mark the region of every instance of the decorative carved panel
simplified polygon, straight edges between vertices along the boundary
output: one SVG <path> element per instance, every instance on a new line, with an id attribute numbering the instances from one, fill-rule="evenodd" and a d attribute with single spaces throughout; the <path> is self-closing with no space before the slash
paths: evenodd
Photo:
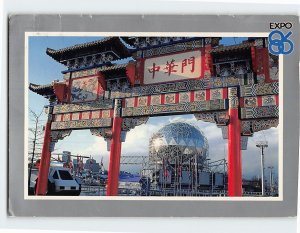
<path id="1" fill-rule="evenodd" d="M 277 127 L 279 123 L 279 119 L 267 119 L 263 120 L 256 120 L 242 121 L 241 124 L 241 134 L 247 136 L 252 136 L 253 134 L 253 133 L 269 129 L 273 127 Z"/>
<path id="2" fill-rule="evenodd" d="M 194 114 L 194 115 L 197 120 L 201 120 L 205 122 L 216 123 L 218 127 L 219 126 L 223 126 L 227 125 L 229 121 L 229 117 L 226 111 L 221 111 L 223 112 L 214 112 L 202 113 L 198 113 Z"/>
<path id="3" fill-rule="evenodd" d="M 112 137 L 112 132 L 111 128 L 92 128 L 94 129 L 90 129 L 91 134 L 99 137 L 102 137 L 106 140 L 110 140 Z"/>
<path id="4" fill-rule="evenodd" d="M 51 141 L 54 142 L 58 142 L 58 140 L 62 140 L 63 139 L 71 134 L 72 130 L 68 129 L 66 130 L 61 130 L 55 131 L 51 131 Z"/>
<path id="5" fill-rule="evenodd" d="M 59 122 L 52 122 L 51 126 L 51 130 L 71 129 L 84 129 L 88 128 L 107 127 L 111 127 L 112 125 L 112 119 L 110 118 L 106 118 L 104 119 L 100 119 L 82 120 L 73 121 Z"/>
<path id="6" fill-rule="evenodd" d="M 277 106 L 264 106 L 260 107 L 246 108 L 241 108 L 241 119 L 247 119 L 264 118 L 278 118 L 279 116 L 279 107 Z"/>
<path id="7" fill-rule="evenodd" d="M 148 121 L 149 117 L 140 117 L 138 118 L 123 118 L 122 125 L 122 130 L 124 131 L 128 131 L 136 127 L 137 126 L 144 124 Z"/>

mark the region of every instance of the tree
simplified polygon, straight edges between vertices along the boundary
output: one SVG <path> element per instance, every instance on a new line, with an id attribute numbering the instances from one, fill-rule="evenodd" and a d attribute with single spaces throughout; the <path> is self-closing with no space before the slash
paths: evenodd
<path id="1" fill-rule="evenodd" d="M 43 109 L 38 113 L 35 112 L 31 109 L 29 109 L 30 113 L 29 120 L 30 118 L 30 126 L 28 130 L 29 132 L 28 142 L 29 144 L 28 156 L 29 168 L 28 187 L 30 186 L 30 183 L 33 166 L 34 162 L 38 157 L 41 153 L 43 142 L 43 134 L 44 134 L 43 130 L 43 126 L 44 120 L 42 119 L 43 117 Z"/>

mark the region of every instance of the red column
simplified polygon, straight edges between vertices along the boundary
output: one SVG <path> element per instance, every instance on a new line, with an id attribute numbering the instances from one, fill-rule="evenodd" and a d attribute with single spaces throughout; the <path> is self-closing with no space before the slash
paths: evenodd
<path id="1" fill-rule="evenodd" d="M 107 191 L 106 194 L 108 196 L 117 196 L 118 194 L 118 184 L 120 168 L 121 145 L 121 137 L 122 119 L 120 115 L 121 107 L 121 100 L 115 100 L 114 114 L 112 132 L 112 136 L 110 148 L 110 157 L 108 175 Z"/>
<path id="2" fill-rule="evenodd" d="M 229 99 L 229 115 L 230 119 L 228 127 L 228 196 L 242 196 L 242 173 L 241 152 L 241 139 L 240 124 L 240 120 L 238 114 L 238 105 L 237 88 L 233 87 L 228 89 Z"/>
<path id="3" fill-rule="evenodd" d="M 50 150 L 51 136 L 51 112 L 49 112 L 48 120 L 45 126 L 44 137 L 41 159 L 40 164 L 38 175 L 38 179 L 36 191 L 36 195 L 46 195 L 47 191 L 48 180 L 48 176 L 50 164 L 51 154 Z M 49 106 L 48 111 L 52 110 L 50 108 Z"/>

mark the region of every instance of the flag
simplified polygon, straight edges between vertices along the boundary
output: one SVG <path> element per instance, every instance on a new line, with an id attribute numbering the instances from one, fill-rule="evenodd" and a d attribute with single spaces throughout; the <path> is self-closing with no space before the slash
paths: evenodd
<path id="1" fill-rule="evenodd" d="M 163 167 L 164 177 L 169 177 L 169 170 L 168 172 L 169 161 L 164 158 L 163 161 Z"/>

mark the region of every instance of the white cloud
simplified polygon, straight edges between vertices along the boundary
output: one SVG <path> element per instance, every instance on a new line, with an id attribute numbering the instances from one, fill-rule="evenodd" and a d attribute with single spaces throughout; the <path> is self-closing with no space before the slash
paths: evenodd
<path id="1" fill-rule="evenodd" d="M 163 125 L 162 123 L 156 125 L 152 124 L 146 124 L 138 126 L 128 132 L 126 136 L 126 140 L 125 143 L 122 143 L 122 154 L 131 155 L 147 155 L 148 153 L 148 149 L 149 139 L 153 133 L 159 130 Z"/>

